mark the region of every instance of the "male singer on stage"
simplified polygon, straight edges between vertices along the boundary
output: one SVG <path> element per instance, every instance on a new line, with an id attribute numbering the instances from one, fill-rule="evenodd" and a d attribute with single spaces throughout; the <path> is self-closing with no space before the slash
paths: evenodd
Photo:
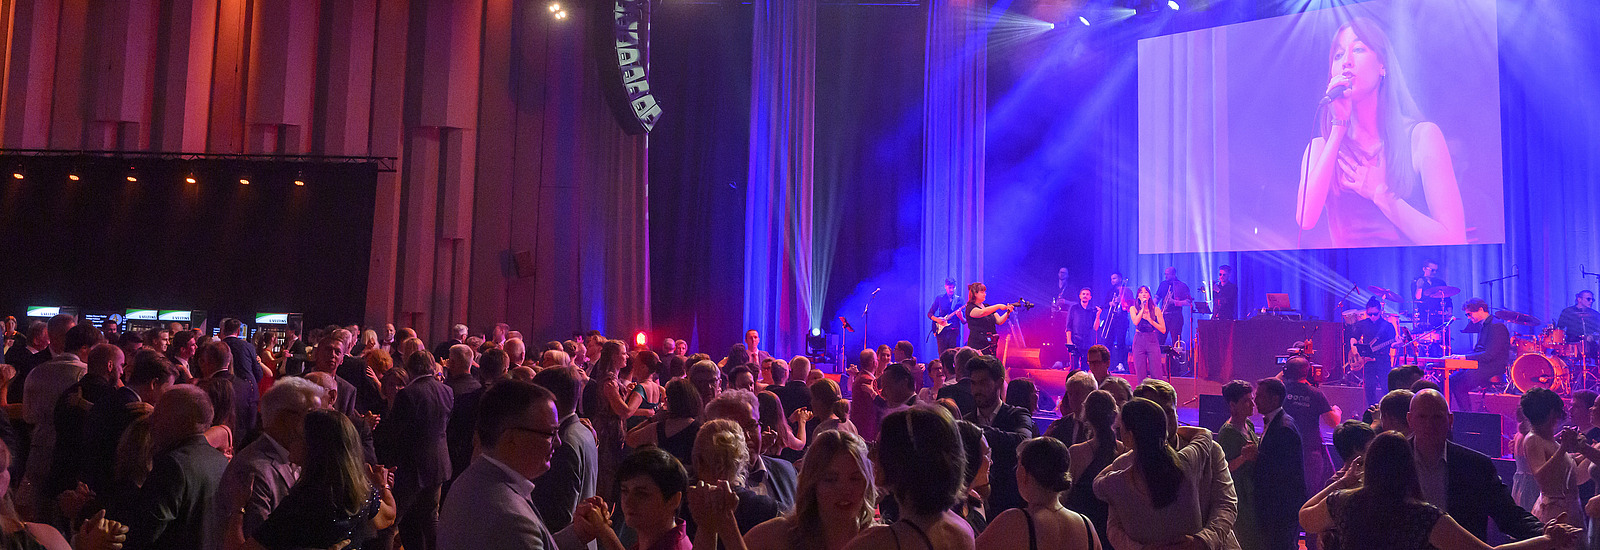
<path id="1" fill-rule="evenodd" d="M 1086 355 L 1090 347 L 1095 344 L 1095 325 L 1102 311 L 1099 307 L 1091 305 L 1092 295 L 1091 290 L 1085 286 L 1078 293 L 1078 301 L 1067 308 L 1066 315 L 1066 337 L 1075 349 L 1072 359 L 1072 366 L 1069 370 L 1075 371 L 1088 369 Z"/>
<path id="2" fill-rule="evenodd" d="M 1413 280 L 1411 290 L 1415 306 L 1414 317 L 1419 322 L 1413 332 L 1421 332 L 1434 329 L 1446 321 L 1453 306 L 1452 298 L 1433 298 L 1424 295 L 1425 291 L 1431 288 L 1447 286 L 1446 281 L 1438 276 L 1439 264 L 1432 260 L 1425 260 L 1422 269 L 1422 275 Z M 1425 355 L 1437 357 L 1442 354 L 1442 344 L 1435 342 L 1420 351 Z"/>
<path id="3" fill-rule="evenodd" d="M 1452 403 L 1457 410 L 1472 410 L 1469 406 L 1470 392 L 1488 383 L 1493 377 L 1505 374 L 1511 354 L 1510 332 L 1506 326 L 1495 319 L 1488 309 L 1487 303 L 1482 298 L 1473 298 L 1463 305 L 1471 323 L 1478 325 L 1478 335 L 1472 352 L 1462 358 L 1478 362 L 1478 368 L 1458 371 L 1450 375 L 1450 389 Z"/>
<path id="4" fill-rule="evenodd" d="M 956 296 L 956 281 L 952 278 L 946 278 L 944 282 L 944 293 L 934 298 L 927 315 L 934 322 L 933 329 L 937 333 L 936 340 L 939 352 L 959 346 L 959 336 L 962 317 L 959 313 L 961 309 L 961 302 Z"/>
<path id="5" fill-rule="evenodd" d="M 1365 359 L 1362 375 L 1363 386 L 1367 406 L 1377 403 L 1388 391 L 1387 382 L 1391 364 L 1390 350 L 1396 339 L 1396 332 L 1393 324 L 1382 318 L 1382 304 L 1378 297 L 1371 297 L 1366 304 L 1366 318 L 1354 323 L 1352 336 L 1357 343 L 1366 345 L 1368 349 L 1362 355 Z"/>
<path id="6" fill-rule="evenodd" d="M 1182 339 L 1184 324 L 1184 307 L 1191 305 L 1194 301 L 1189 286 L 1177 278 L 1177 272 L 1175 267 L 1167 267 L 1163 272 L 1164 278 L 1157 290 L 1157 298 L 1161 304 L 1164 315 L 1164 322 L 1167 329 L 1163 345 L 1177 345 Z"/>
<path id="7" fill-rule="evenodd" d="M 1126 310 L 1133 305 L 1134 297 L 1131 290 L 1127 288 L 1127 282 L 1120 272 L 1112 272 L 1111 277 L 1111 287 L 1107 294 L 1108 304 L 1100 318 L 1101 326 L 1097 327 L 1102 333 L 1102 343 L 1111 351 L 1111 365 L 1115 366 L 1120 364 L 1128 367 L 1129 350 L 1128 345 L 1129 317 Z"/>
<path id="8" fill-rule="evenodd" d="M 1593 309 L 1594 293 L 1589 290 L 1584 290 L 1577 293 L 1575 305 L 1563 309 L 1555 323 L 1555 327 L 1564 331 L 1566 342 L 1576 342 L 1585 341 L 1588 355 L 1594 356 L 1596 349 L 1595 343 L 1600 334 L 1600 313 Z"/>
<path id="9" fill-rule="evenodd" d="M 1232 267 L 1225 264 L 1218 268 L 1217 279 L 1213 289 L 1213 319 L 1220 320 L 1234 320 L 1238 318 L 1238 285 L 1232 279 Z"/>

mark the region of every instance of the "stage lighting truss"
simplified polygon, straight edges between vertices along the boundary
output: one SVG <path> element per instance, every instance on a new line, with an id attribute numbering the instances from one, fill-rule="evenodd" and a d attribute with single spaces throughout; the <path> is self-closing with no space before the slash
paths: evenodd
<path id="1" fill-rule="evenodd" d="M 90 150 L 20 149 L 0 149 L 0 156 L 49 157 L 57 158 L 68 157 L 88 157 L 97 161 L 104 160 L 136 161 L 143 160 L 182 161 L 202 161 L 303 162 L 325 164 L 374 164 L 380 173 L 397 173 L 398 157 L 388 156 L 287 155 L 273 154 L 242 154 Z M 136 177 L 136 167 L 129 166 L 128 177 Z M 82 174 L 74 169 L 73 174 Z"/>

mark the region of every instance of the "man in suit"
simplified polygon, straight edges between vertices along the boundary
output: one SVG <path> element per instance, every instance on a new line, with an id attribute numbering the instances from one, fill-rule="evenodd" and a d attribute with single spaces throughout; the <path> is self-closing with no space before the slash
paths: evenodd
<path id="1" fill-rule="evenodd" d="M 382 412 L 383 406 L 380 385 L 374 374 L 369 374 L 368 366 L 364 357 L 350 353 L 356 341 L 355 337 L 345 329 L 338 329 L 332 332 L 334 337 L 340 345 L 338 366 L 335 373 L 354 388 L 354 393 L 349 396 L 357 413 L 364 414 Z"/>
<path id="2" fill-rule="evenodd" d="M 156 452 L 152 469 L 143 485 L 127 500 L 116 504 L 107 513 L 107 518 L 120 522 L 129 527 L 124 547 L 131 550 L 151 549 L 182 550 L 205 548 L 205 527 L 214 508 L 213 499 L 229 459 L 210 445 L 202 434 L 212 421 L 212 406 L 206 394 L 197 387 L 182 384 L 163 393 L 152 414 L 151 435 Z"/>
<path id="3" fill-rule="evenodd" d="M 235 405 L 239 415 L 235 420 L 239 434 L 237 441 L 247 443 L 253 440 L 259 421 L 258 414 L 260 393 L 258 388 L 264 373 L 258 361 L 256 347 L 243 338 L 245 326 L 239 319 L 228 318 L 223 320 L 221 326 L 222 340 L 232 355 L 231 367 L 236 393 L 236 400 L 244 400 Z"/>
<path id="4" fill-rule="evenodd" d="M 151 353 L 138 353 L 127 370 L 125 384 L 119 384 L 110 394 L 93 404 L 84 421 L 85 454 L 80 479 L 94 492 L 101 495 L 110 495 L 113 491 L 114 470 L 117 444 L 126 427 L 142 416 L 150 413 L 165 391 L 173 386 L 178 371 L 165 357 Z"/>
<path id="5" fill-rule="evenodd" d="M 455 481 L 440 515 L 440 528 L 437 541 L 439 550 L 579 550 L 596 537 L 580 520 L 552 535 L 534 508 L 531 497 L 537 479 L 549 469 L 555 448 L 561 444 L 560 419 L 553 394 L 530 382 L 509 380 L 494 384 L 486 391 L 480 404 L 477 433 L 483 452 Z M 595 514 L 592 501 L 579 506 L 579 515 Z"/>
<path id="6" fill-rule="evenodd" d="M 1487 541 L 1487 520 L 1493 518 L 1497 528 L 1514 540 L 1523 540 L 1543 535 L 1543 525 L 1532 515 L 1517 505 L 1499 476 L 1489 457 L 1448 440 L 1453 417 L 1442 395 L 1437 391 L 1429 389 L 1418 392 L 1412 399 L 1406 417 L 1410 428 L 1420 487 L 1424 500 L 1445 511 L 1465 529 L 1481 540 Z"/>
<path id="7" fill-rule="evenodd" d="M 598 466 L 597 444 L 593 430 L 579 419 L 575 412 L 580 385 L 573 368 L 548 368 L 535 375 L 533 383 L 553 393 L 560 420 L 560 442 L 554 451 L 549 470 L 534 480 L 535 487 L 531 497 L 535 508 L 550 529 L 560 530 L 571 524 L 578 505 L 597 493 Z"/>
<path id="8" fill-rule="evenodd" d="M 378 464 L 377 456 L 374 447 L 372 426 L 377 422 L 377 416 L 360 412 L 356 404 L 357 389 L 347 381 L 335 374 L 343 358 L 343 343 L 333 336 L 324 335 L 310 353 L 312 371 L 304 377 L 322 387 L 325 391 L 324 406 L 342 412 L 353 423 L 362 442 L 364 462 L 368 464 Z"/>
<path id="9" fill-rule="evenodd" d="M 236 419 L 251 419 L 249 420 L 238 420 L 239 440 L 242 444 L 246 440 L 243 434 L 249 426 L 255 426 L 259 408 L 259 393 L 256 387 L 245 379 L 249 375 L 239 375 L 233 362 L 235 356 L 231 354 L 228 346 L 223 342 L 211 342 L 202 347 L 194 359 L 196 366 L 194 373 L 199 379 L 222 378 L 230 380 L 233 391 L 233 403 Z M 250 361 L 255 361 L 253 356 Z"/>
<path id="10" fill-rule="evenodd" d="M 1264 434 L 1258 445 L 1258 453 L 1254 468 L 1255 506 L 1261 534 L 1267 550 L 1290 550 L 1298 548 L 1299 523 L 1298 512 L 1306 500 L 1301 436 L 1292 417 L 1283 410 L 1283 404 L 1287 391 L 1282 381 L 1276 378 L 1264 378 L 1257 382 L 1255 403 L 1263 418 Z"/>
<path id="11" fill-rule="evenodd" d="M 56 429 L 55 458 L 42 494 L 50 497 L 75 488 L 80 479 L 86 456 L 85 423 L 93 404 L 106 398 L 121 385 L 125 356 L 120 347 L 103 342 L 93 347 L 87 355 L 87 372 L 78 382 L 64 391 L 55 404 L 53 418 Z M 141 353 L 156 353 L 149 350 L 142 350 Z"/>
<path id="12" fill-rule="evenodd" d="M 1472 353 L 1465 355 L 1464 359 L 1478 362 L 1478 368 L 1458 371 L 1450 375 L 1450 391 L 1457 410 L 1469 410 L 1470 392 L 1490 382 L 1493 377 L 1504 375 L 1511 357 L 1510 329 L 1495 319 L 1488 309 L 1487 303 L 1482 298 L 1473 298 L 1465 303 L 1463 307 L 1471 323 L 1475 324 L 1478 334 Z"/>
<path id="13" fill-rule="evenodd" d="M 297 377 L 287 377 L 276 381 L 262 398 L 262 432 L 257 439 L 240 450 L 224 469 L 207 527 L 208 548 L 234 550 L 245 548 L 246 541 L 266 519 L 298 479 L 300 467 L 291 462 L 291 450 L 303 445 L 303 424 L 308 412 L 322 408 L 325 391 L 313 382 Z"/>
<path id="14" fill-rule="evenodd" d="M 745 484 L 756 493 L 774 498 L 781 512 L 786 513 L 794 509 L 797 474 L 793 464 L 780 458 L 762 455 L 759 451 L 762 447 L 762 429 L 759 422 L 759 406 L 755 394 L 747 390 L 725 390 L 707 404 L 703 420 L 726 419 L 739 424 L 744 432 L 750 456 Z"/>
<path id="15" fill-rule="evenodd" d="M 990 511 L 992 516 L 1011 508 L 1026 508 L 1026 503 L 1020 494 L 1016 479 L 1017 449 L 1020 443 L 1035 436 L 1037 432 L 1036 425 L 1026 409 L 1004 403 L 999 396 L 1005 377 L 1004 368 L 998 359 L 984 354 L 967 362 L 975 408 L 963 418 L 978 425 L 983 431 L 992 453 Z"/>
<path id="16" fill-rule="evenodd" d="M 958 349 L 954 355 L 953 365 L 946 365 L 947 372 L 953 372 L 957 378 L 956 382 L 939 388 L 936 393 L 936 397 L 940 399 L 953 399 L 963 416 L 970 414 L 975 410 L 971 381 L 968 366 L 971 360 L 979 356 L 978 352 L 971 348 L 963 347 Z"/>
<path id="17" fill-rule="evenodd" d="M 450 339 L 437 345 L 432 352 L 435 357 L 448 357 L 450 348 L 455 345 L 464 344 L 467 337 L 468 327 L 463 324 L 457 324 L 452 327 Z"/>
<path id="18" fill-rule="evenodd" d="M 451 470 L 446 434 L 454 399 L 451 390 L 439 380 L 436 363 L 430 355 L 418 351 L 405 365 L 412 378 L 396 396 L 390 412 L 377 427 L 373 435 L 380 463 L 396 467 L 394 493 L 396 499 L 397 523 L 400 541 L 408 550 L 432 550 L 435 546 L 440 496 L 443 483 L 450 478 Z"/>

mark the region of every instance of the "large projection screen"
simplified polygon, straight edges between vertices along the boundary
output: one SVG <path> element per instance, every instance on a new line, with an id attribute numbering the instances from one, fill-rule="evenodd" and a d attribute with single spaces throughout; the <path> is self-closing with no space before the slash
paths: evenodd
<path id="1" fill-rule="evenodd" d="M 1141 40 L 1138 46 L 1139 140 L 1139 253 L 1212 252 L 1503 243 L 1505 238 L 1495 0 L 1374 1 Z M 1342 84 L 1348 88 L 1326 102 L 1330 89 Z"/>

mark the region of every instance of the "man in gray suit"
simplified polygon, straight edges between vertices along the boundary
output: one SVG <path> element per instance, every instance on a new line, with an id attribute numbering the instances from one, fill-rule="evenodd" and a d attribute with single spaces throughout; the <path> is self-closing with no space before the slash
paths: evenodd
<path id="1" fill-rule="evenodd" d="M 552 535 L 535 511 L 530 497 L 535 487 L 534 481 L 549 469 L 554 450 L 561 444 L 559 419 L 554 397 L 549 391 L 530 382 L 509 380 L 495 384 L 486 391 L 480 404 L 477 431 L 483 453 L 455 480 L 441 512 L 438 540 L 439 550 L 580 550 L 596 537 L 585 521 L 579 521 Z M 597 513 L 594 501 L 588 501 L 579 507 L 577 514 L 585 516 Z"/>
<path id="2" fill-rule="evenodd" d="M 323 388 L 305 378 L 286 377 L 277 381 L 262 398 L 263 427 L 260 437 L 240 450 L 228 464 L 218 488 L 207 532 L 210 539 L 209 548 L 232 550 L 243 548 L 246 541 L 269 515 L 298 479 L 299 466 L 290 461 L 290 449 L 303 444 L 303 423 L 308 412 L 322 407 L 326 393 Z"/>
<path id="3" fill-rule="evenodd" d="M 535 487 L 531 497 L 536 509 L 548 528 L 560 530 L 572 523 L 573 514 L 580 503 L 597 494 L 597 445 L 592 428 L 581 422 L 575 412 L 580 385 L 572 367 L 548 368 L 533 378 L 534 383 L 552 392 L 560 419 L 560 442 L 553 454 L 550 469 L 534 481 Z"/>
<path id="4" fill-rule="evenodd" d="M 105 516 L 129 527 L 124 548 L 132 549 L 184 550 L 205 548 L 207 516 L 212 514 L 214 497 L 229 459 L 209 444 L 202 433 L 212 421 L 212 405 L 205 392 L 192 385 L 178 385 L 162 394 L 151 415 L 151 434 L 156 455 L 145 483 L 128 498 L 111 506 Z"/>

